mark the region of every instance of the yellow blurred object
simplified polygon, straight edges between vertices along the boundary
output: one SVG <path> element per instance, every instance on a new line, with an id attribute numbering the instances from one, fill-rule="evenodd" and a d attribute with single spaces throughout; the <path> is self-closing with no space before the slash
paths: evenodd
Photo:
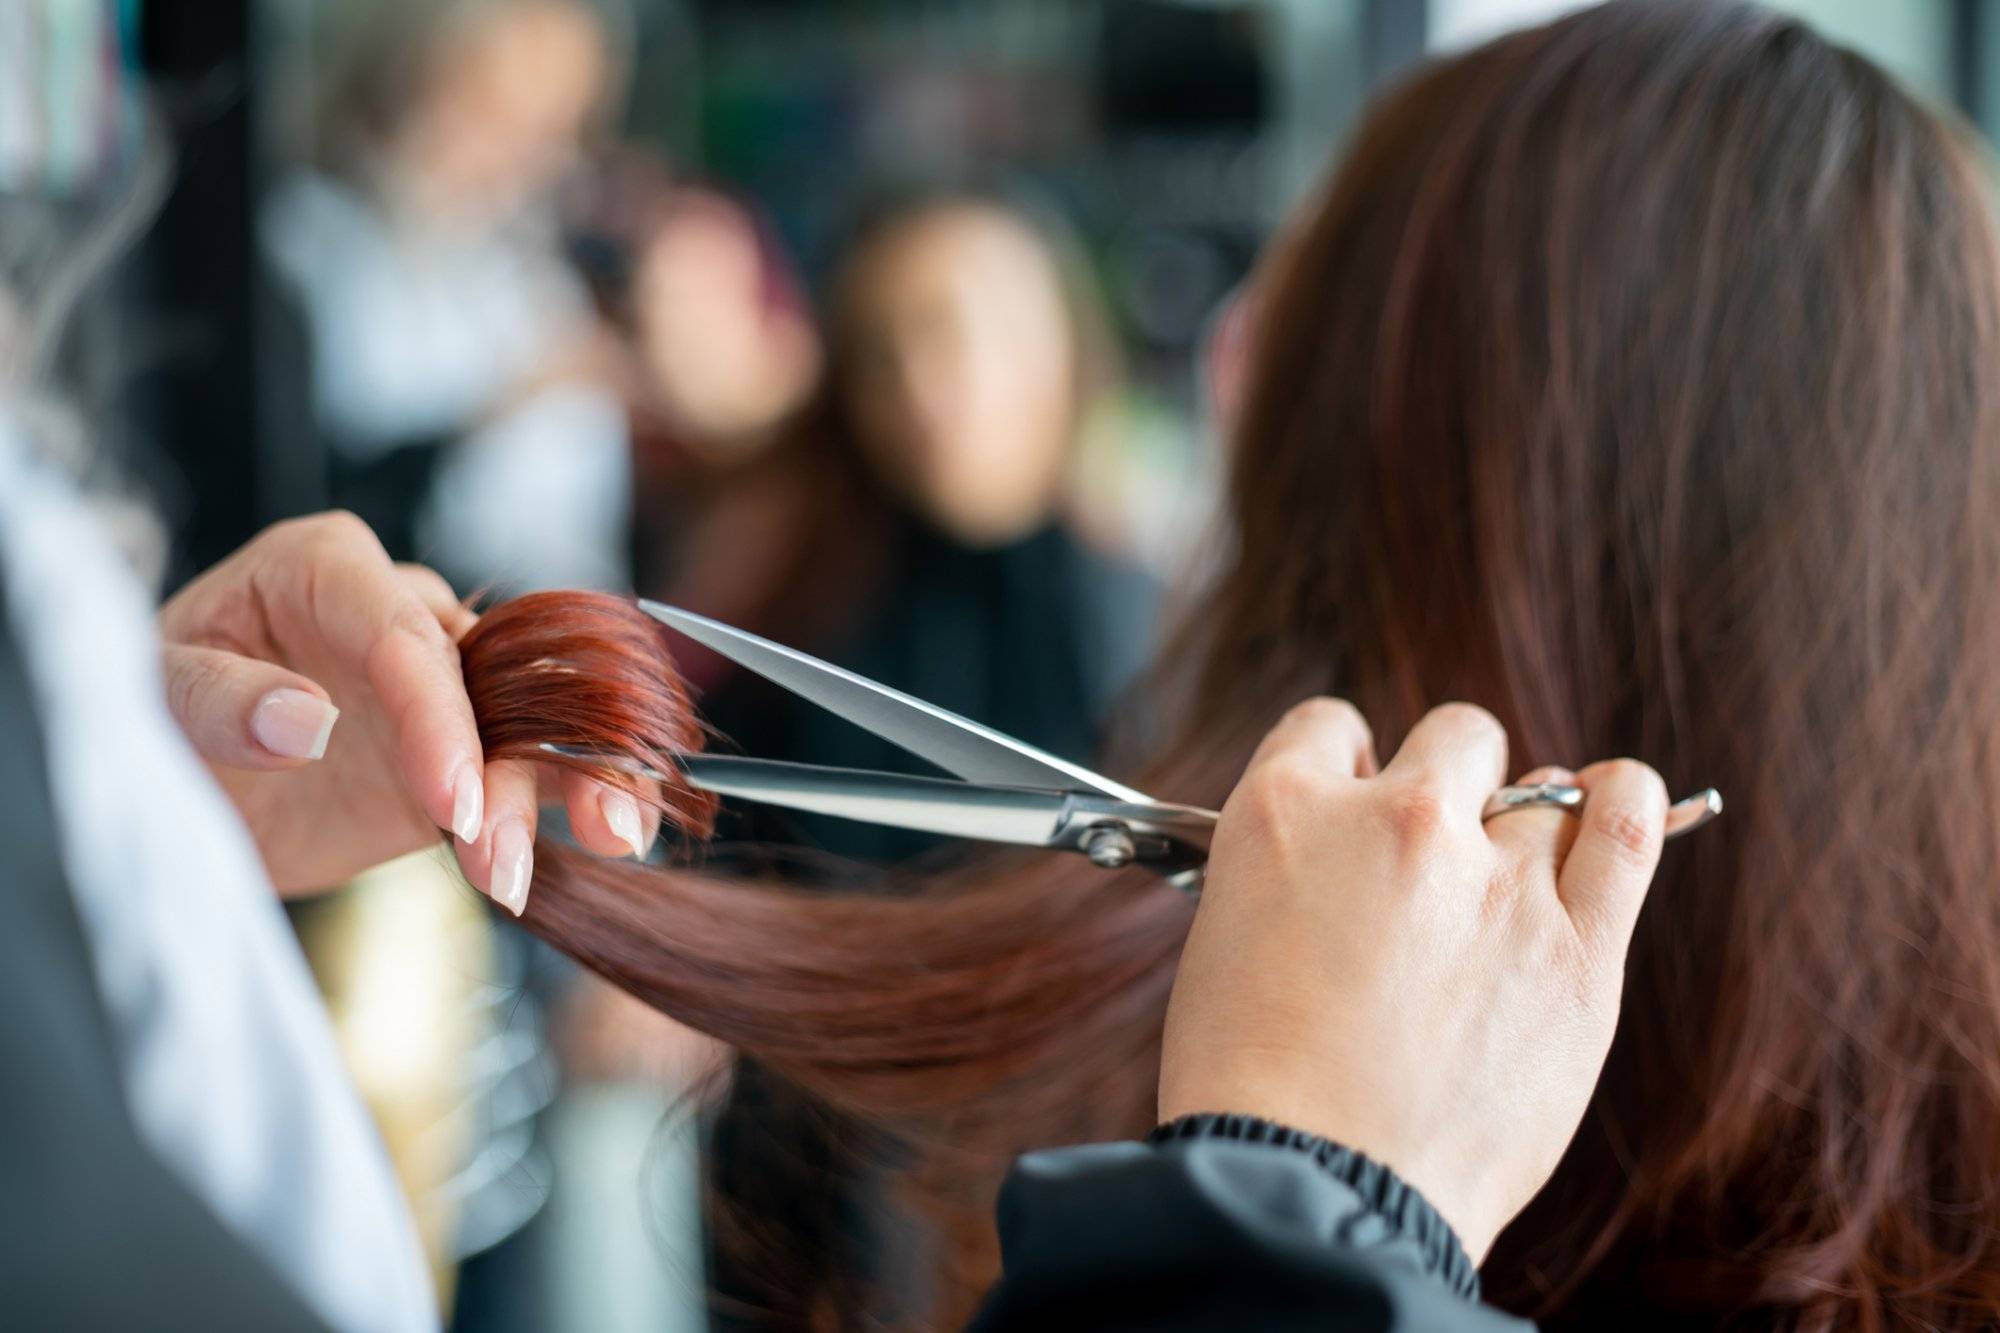
<path id="1" fill-rule="evenodd" d="M 440 849 L 430 849 L 381 865 L 299 915 L 300 937 L 335 1024 L 344 1059 L 380 1131 L 395 1171 L 412 1206 L 439 1294 L 440 1308 L 449 1312 L 454 1292 L 454 1245 L 460 1218 L 456 1197 L 445 1188 L 472 1154 L 477 1127 L 466 1089 L 471 1054 L 489 1035 L 489 1007 L 479 1001 L 496 982 L 491 916 Z"/>

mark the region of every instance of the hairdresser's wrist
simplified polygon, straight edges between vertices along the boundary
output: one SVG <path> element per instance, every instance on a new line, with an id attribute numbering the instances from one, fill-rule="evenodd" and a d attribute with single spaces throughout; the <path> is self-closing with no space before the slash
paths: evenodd
<path id="1" fill-rule="evenodd" d="M 1204 1140 L 1257 1144 L 1305 1156 L 1349 1190 L 1377 1227 L 1360 1227 L 1358 1216 L 1339 1219 L 1334 1238 L 1361 1249 L 1395 1244 L 1411 1246 L 1420 1256 L 1425 1271 L 1471 1302 L 1479 1299 L 1479 1280 L 1474 1260 L 1444 1211 L 1389 1166 L 1345 1144 L 1254 1115 L 1217 1113 L 1186 1114 L 1157 1126 L 1147 1137 L 1148 1144 L 1161 1145 Z"/>
<path id="2" fill-rule="evenodd" d="M 1491 1171 L 1458 1142 L 1433 1142 L 1407 1132 L 1411 1119 L 1334 1111 L 1331 1099 L 1261 1077 L 1258 1070 L 1242 1077 L 1206 1083 L 1207 1093 L 1188 1100 L 1162 1100 L 1162 1127 L 1153 1132 L 1158 1138 L 1168 1127 L 1192 1122 L 1208 1126 L 1212 1136 L 1249 1138 L 1249 1133 L 1232 1131 L 1231 1126 L 1268 1126 L 1282 1132 L 1262 1141 L 1308 1145 L 1329 1144 L 1388 1170 L 1446 1220 L 1476 1267 L 1517 1210 L 1507 1202 Z M 1217 1105 L 1236 1108 L 1230 1113 L 1208 1112 L 1198 1108 Z M 1491 1158 L 1505 1156 L 1497 1144 Z"/>

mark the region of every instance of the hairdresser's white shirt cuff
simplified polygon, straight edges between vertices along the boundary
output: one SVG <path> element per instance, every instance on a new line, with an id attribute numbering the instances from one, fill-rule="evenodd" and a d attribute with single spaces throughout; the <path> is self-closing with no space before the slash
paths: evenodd
<path id="1" fill-rule="evenodd" d="M 139 1131 L 160 1158 L 333 1327 L 346 1333 L 395 1333 L 436 1328 L 439 1320 L 417 1233 L 373 1128 L 342 1068 L 330 1024 L 246 829 L 180 733 L 165 706 L 153 609 L 65 478 L 38 459 L 0 416 L 0 576 L 46 738 L 60 847 L 115 1037 L 128 1100 Z"/>

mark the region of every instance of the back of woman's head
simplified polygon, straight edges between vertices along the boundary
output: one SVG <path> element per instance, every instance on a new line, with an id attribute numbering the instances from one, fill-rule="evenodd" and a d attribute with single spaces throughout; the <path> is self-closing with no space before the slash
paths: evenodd
<path id="1" fill-rule="evenodd" d="M 1232 495 L 1239 551 L 1214 604 L 1202 707 L 1328 690 L 1355 698 L 1386 745 L 1440 698 L 1484 703 L 1510 728 L 1518 768 L 1629 752 L 1658 764 L 1672 786 L 1717 784 L 1731 817 L 1666 860 L 1632 953 L 1623 1025 L 1594 1114 L 1553 1187 L 1509 1236 L 1488 1272 L 1493 1290 L 1525 1306 L 1589 1280 L 1599 1257 L 1622 1299 L 1701 1308 L 1800 1306 L 1806 1326 L 1853 1322 L 1877 1298 L 1908 1319 L 1950 1325 L 2000 1314 L 2000 859 L 1995 835 L 2000 613 L 2000 285 L 1979 165 L 1963 140 L 1864 61 L 1761 9 L 1705 3 L 1621 3 L 1511 38 L 1423 75 L 1375 111 L 1332 189 L 1267 271 Z"/>
<path id="2" fill-rule="evenodd" d="M 1632 1305 L 1785 1328 L 1984 1327 L 2000 1317 L 2000 774 L 1993 747 L 2000 710 L 2000 475 L 1996 475 L 2000 280 L 1975 154 L 1870 66 L 1782 18 L 1732 5 L 1631 0 L 1511 37 L 1423 72 L 1369 115 L 1344 167 L 1263 273 L 1231 486 L 1231 550 L 1167 660 L 1192 678 L 1168 755 L 1144 781 L 1172 799 L 1219 802 L 1263 727 L 1297 697 L 1324 691 L 1359 702 L 1386 753 L 1426 706 L 1457 697 L 1487 705 L 1509 726 L 1518 768 L 1631 753 L 1657 764 L 1675 789 L 1715 783 L 1731 801 L 1729 818 L 1667 856 L 1631 954 L 1623 1024 L 1596 1104 L 1550 1188 L 1504 1237 L 1485 1273 L 1492 1296 L 1563 1326 L 1630 1326 Z M 977 1221 L 1009 1150 L 1146 1126 L 1160 1014 L 1188 910 L 1144 878 L 1036 861 L 940 894 L 821 902 L 545 856 L 528 924 L 643 996 L 763 1057 L 808 1090 L 909 1136 L 896 1168 L 908 1196 L 948 1223 L 937 1309 L 954 1310 L 992 1269 L 991 1239 Z"/>

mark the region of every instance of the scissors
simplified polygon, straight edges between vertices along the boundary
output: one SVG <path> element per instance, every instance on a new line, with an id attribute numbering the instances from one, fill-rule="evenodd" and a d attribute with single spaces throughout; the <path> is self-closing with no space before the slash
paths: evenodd
<path id="1" fill-rule="evenodd" d="M 941 778 L 726 755 L 688 754 L 675 757 L 681 780 L 707 792 L 808 812 L 954 837 L 1077 853 L 1109 871 L 1139 863 L 1188 893 L 1198 893 L 1218 812 L 1165 802 L 969 719 L 793 649 L 701 615 L 641 598 L 637 605 L 648 615 L 778 686 L 958 776 Z M 1580 807 L 1586 793 L 1574 786 L 1545 783 L 1501 788 L 1487 804 L 1481 819 L 1529 806 Z M 1691 831 L 1721 812 L 1721 797 L 1711 787 L 1674 805 L 1668 814 L 1667 837 Z M 546 743 L 543 749 L 660 781 L 672 779 L 629 757 Z"/>

